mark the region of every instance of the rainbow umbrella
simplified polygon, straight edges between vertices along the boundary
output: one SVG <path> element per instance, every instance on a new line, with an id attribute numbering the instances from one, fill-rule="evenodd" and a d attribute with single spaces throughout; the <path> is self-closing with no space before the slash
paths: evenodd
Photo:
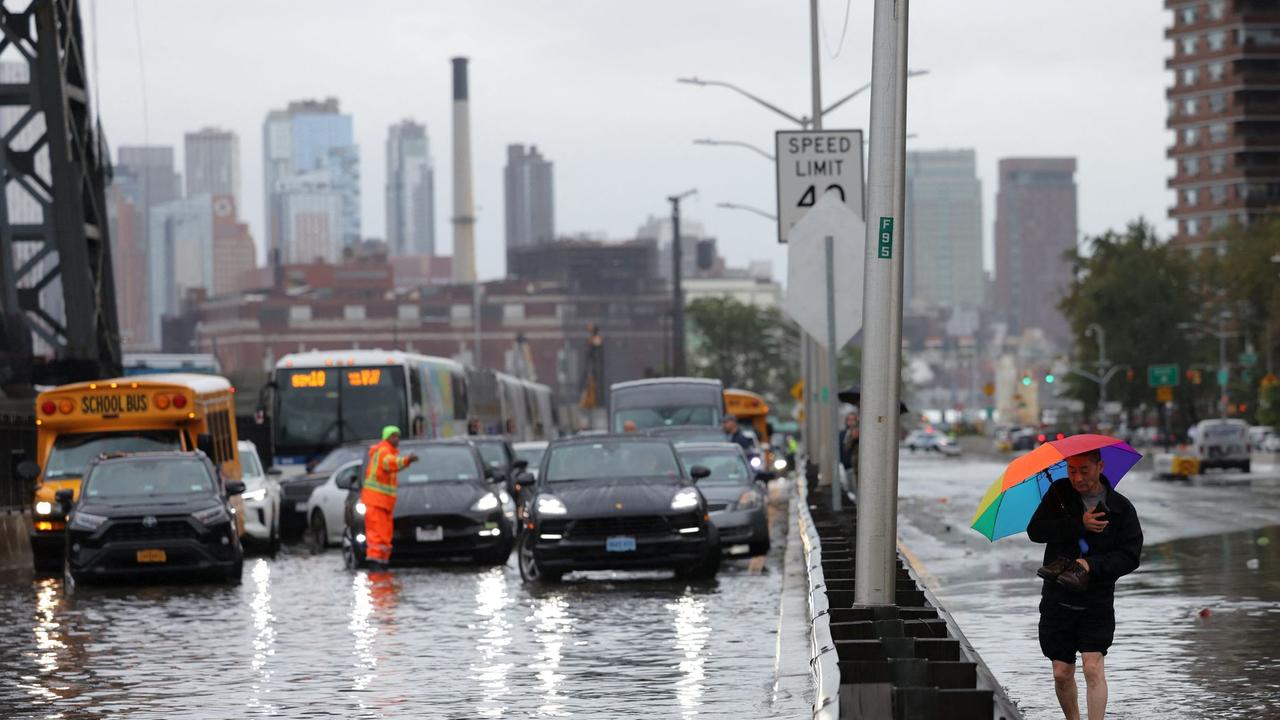
<path id="1" fill-rule="evenodd" d="M 1041 499 L 1053 482 L 1067 477 L 1066 459 L 1071 456 L 1099 449 L 1104 464 L 1103 473 L 1113 486 L 1143 457 L 1126 443 L 1111 437 L 1093 434 L 1083 434 L 1048 442 L 1011 462 L 986 492 L 971 522 L 971 527 L 992 541 L 1025 531 Z"/>

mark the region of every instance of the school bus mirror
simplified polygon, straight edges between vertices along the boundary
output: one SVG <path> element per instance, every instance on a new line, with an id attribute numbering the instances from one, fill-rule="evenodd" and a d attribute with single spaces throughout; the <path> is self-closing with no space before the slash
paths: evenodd
<path id="1" fill-rule="evenodd" d="M 64 488 L 59 490 L 55 494 L 55 499 L 59 504 L 64 515 L 70 510 L 75 492 L 69 488 Z"/>
<path id="2" fill-rule="evenodd" d="M 226 493 L 229 496 L 244 494 L 246 487 L 242 481 L 229 481 L 225 483 Z"/>

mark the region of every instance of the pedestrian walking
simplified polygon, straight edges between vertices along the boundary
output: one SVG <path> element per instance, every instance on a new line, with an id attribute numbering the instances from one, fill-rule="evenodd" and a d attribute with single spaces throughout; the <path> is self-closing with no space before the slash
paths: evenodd
<path id="1" fill-rule="evenodd" d="M 725 432 L 727 441 L 735 443 L 739 445 L 746 451 L 750 453 L 754 452 L 754 444 L 750 438 L 745 435 L 740 429 L 738 419 L 732 415 L 725 415 L 722 420 L 722 428 Z"/>
<path id="2" fill-rule="evenodd" d="M 1045 543 L 1044 566 L 1037 573 L 1044 581 L 1040 603 L 1039 640 L 1043 654 L 1051 660 L 1057 698 L 1067 720 L 1080 720 L 1075 672 L 1077 652 L 1083 659 L 1088 717 L 1092 720 L 1104 718 L 1108 692 L 1103 661 L 1113 641 L 1115 629 L 1114 592 L 1116 580 L 1138 568 L 1144 538 L 1138 516 L 1131 502 L 1112 487 L 1112 482 L 1103 474 L 1104 464 L 1099 449 L 1066 457 L 1067 477 L 1052 483 L 1040 502 L 1026 530 L 1033 542 Z"/>
<path id="3" fill-rule="evenodd" d="M 858 462 L 860 432 L 857 412 L 850 411 L 845 417 L 845 426 L 839 433 L 840 463 L 844 469 L 845 491 L 857 493 L 856 477 Z"/>
<path id="4" fill-rule="evenodd" d="M 467 434 L 470 436 L 478 436 L 483 434 L 483 429 L 480 419 L 472 417 L 468 422 L 467 429 Z"/>
<path id="5" fill-rule="evenodd" d="M 396 498 L 399 471 L 409 466 L 419 458 L 416 454 L 399 455 L 398 447 L 401 437 L 399 428 L 389 424 L 382 429 L 382 441 L 370 448 L 368 468 L 363 482 L 360 499 L 365 507 L 365 532 L 367 543 L 367 561 L 375 568 L 384 569 L 388 566 L 392 549 L 393 517 Z"/>

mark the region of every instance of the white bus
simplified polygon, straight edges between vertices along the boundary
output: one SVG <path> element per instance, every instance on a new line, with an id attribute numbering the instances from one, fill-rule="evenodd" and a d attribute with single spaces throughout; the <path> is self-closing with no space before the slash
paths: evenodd
<path id="1" fill-rule="evenodd" d="M 284 356 L 277 362 L 272 379 L 272 438 L 275 463 L 286 471 L 301 470 L 308 461 L 320 458 L 335 447 L 345 443 L 378 439 L 382 427 L 391 423 L 400 427 L 406 437 L 439 438 L 467 435 L 468 420 L 478 419 L 485 434 L 502 434 L 515 441 L 553 438 L 556 434 L 550 391 L 546 386 L 490 370 L 476 370 L 450 359 L 397 351 L 371 350 L 339 350 L 297 353 Z"/>

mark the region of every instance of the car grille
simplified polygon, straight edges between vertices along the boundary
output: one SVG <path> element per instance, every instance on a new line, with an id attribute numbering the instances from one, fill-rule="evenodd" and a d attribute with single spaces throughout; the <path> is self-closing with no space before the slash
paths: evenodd
<path id="1" fill-rule="evenodd" d="M 393 527 L 393 539 L 415 539 L 415 529 L 419 527 L 435 526 L 442 527 L 447 532 L 481 528 L 484 524 L 469 517 L 458 515 L 423 515 L 407 517 L 396 518 Z"/>
<path id="2" fill-rule="evenodd" d="M 709 512 L 714 512 L 726 510 L 730 505 L 727 503 L 710 503 L 706 506 Z"/>
<path id="3" fill-rule="evenodd" d="M 139 521 L 120 522 L 110 527 L 104 539 L 108 542 L 115 541 L 145 541 L 196 538 L 197 534 L 194 528 L 185 520 L 170 520 L 158 522 L 154 527 L 146 527 Z"/>
<path id="4" fill-rule="evenodd" d="M 666 518 L 661 516 L 620 516 L 618 517 L 579 519 L 570 522 L 567 531 L 569 537 L 577 539 L 623 535 L 652 535 L 667 534 L 671 532 L 671 527 Z"/>

